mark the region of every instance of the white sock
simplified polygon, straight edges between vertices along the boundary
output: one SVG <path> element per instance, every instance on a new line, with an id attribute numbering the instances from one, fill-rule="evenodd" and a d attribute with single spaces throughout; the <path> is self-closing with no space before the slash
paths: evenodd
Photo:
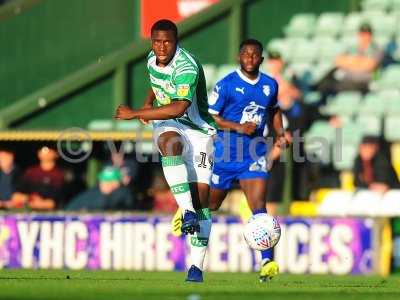
<path id="1" fill-rule="evenodd" d="M 165 178 L 175 198 L 178 205 L 181 209 L 183 214 L 187 210 L 195 212 L 192 201 L 188 179 L 188 173 L 185 165 L 183 160 L 181 156 L 162 156 L 161 159 L 163 169 Z"/>
<path id="2" fill-rule="evenodd" d="M 190 237 L 190 251 L 191 263 L 197 267 L 201 270 L 203 270 L 203 265 L 205 257 L 209 239 L 211 228 L 212 223 L 210 211 L 208 208 L 203 208 L 205 209 L 197 210 L 196 212 L 199 218 L 200 232 L 196 232 L 193 236 Z"/>

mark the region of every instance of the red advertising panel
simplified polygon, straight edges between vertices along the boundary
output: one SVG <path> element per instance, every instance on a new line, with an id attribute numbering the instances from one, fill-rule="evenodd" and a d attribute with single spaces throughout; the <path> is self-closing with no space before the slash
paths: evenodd
<path id="1" fill-rule="evenodd" d="M 166 18 L 171 20 L 175 22 L 178 22 L 185 18 L 190 16 L 215 3 L 217 3 L 219 0 L 150 0 L 141 0 L 141 33 L 142 37 L 146 38 L 150 36 L 150 30 L 153 23 L 160 19 Z"/>

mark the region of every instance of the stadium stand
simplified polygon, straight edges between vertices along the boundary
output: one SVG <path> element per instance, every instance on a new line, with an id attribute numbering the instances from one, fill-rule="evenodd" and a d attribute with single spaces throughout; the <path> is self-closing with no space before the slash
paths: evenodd
<path id="1" fill-rule="evenodd" d="M 352 171 L 360 142 L 364 136 L 374 136 L 380 138 L 391 155 L 391 162 L 400 176 L 400 130 L 400 90 L 397 85 L 400 74 L 400 66 L 397 62 L 400 58 L 400 0 L 363 0 L 359 11 L 352 11 L 348 13 L 333 11 L 324 11 L 320 14 L 308 12 L 294 14 L 283 28 L 279 37 L 271 38 L 265 46 L 265 52 L 277 51 L 285 61 L 285 78 L 295 84 L 301 91 L 302 95 L 299 101 L 306 107 L 307 125 L 302 128 L 304 139 L 304 150 L 307 156 L 311 160 L 312 168 L 316 166 L 324 172 L 335 173 L 338 178 L 348 178 Z M 384 63 L 375 71 L 367 93 L 363 94 L 358 91 L 342 91 L 323 100 L 315 87 L 334 67 L 335 58 L 356 42 L 356 36 L 361 24 L 366 22 L 371 25 L 374 35 L 374 40 L 385 52 L 385 58 L 389 57 L 389 64 Z M 151 128 L 136 122 L 116 122 L 100 117 L 91 120 L 85 127 L 89 130 L 103 135 L 105 131 L 142 132 L 150 134 Z M 217 81 L 236 68 L 236 64 L 226 62 L 222 64 L 210 63 L 202 64 L 207 80 L 207 88 L 210 93 Z M 337 147 L 336 132 L 339 128 L 341 135 L 341 148 Z M 324 200 L 316 213 L 326 212 Z M 320 136 L 326 140 L 326 149 L 321 149 Z M 148 153 L 152 153 L 148 141 L 144 143 Z M 311 188 L 317 190 L 326 186 L 317 184 Z M 332 119 L 339 120 L 333 127 Z M 316 110 L 316 114 L 311 114 L 308 110 Z M 303 207 L 298 202 L 296 207 Z"/>

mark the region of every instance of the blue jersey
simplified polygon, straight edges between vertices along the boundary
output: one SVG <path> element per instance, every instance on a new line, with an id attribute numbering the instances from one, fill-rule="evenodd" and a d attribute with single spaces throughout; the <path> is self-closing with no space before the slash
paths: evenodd
<path id="1" fill-rule="evenodd" d="M 230 162 L 230 167 L 234 166 L 232 163 L 248 162 L 257 160 L 257 157 L 264 157 L 268 150 L 265 140 L 268 130 L 268 123 L 269 113 L 271 109 L 277 107 L 278 84 L 274 79 L 265 74 L 260 72 L 258 77 L 254 80 L 249 79 L 239 70 L 231 73 L 217 83 L 209 99 L 209 113 L 220 116 L 224 119 L 237 123 L 253 122 L 258 125 L 254 134 L 250 136 L 233 131 L 229 131 L 218 130 L 218 137 L 215 142 L 215 154 L 216 162 L 221 161 Z"/>

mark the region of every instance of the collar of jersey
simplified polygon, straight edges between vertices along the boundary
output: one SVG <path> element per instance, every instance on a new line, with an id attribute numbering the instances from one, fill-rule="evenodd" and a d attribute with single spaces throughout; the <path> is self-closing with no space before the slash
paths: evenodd
<path id="1" fill-rule="evenodd" d="M 173 57 L 169 63 L 164 67 L 159 67 L 157 64 L 156 60 L 155 59 L 154 67 L 157 71 L 164 70 L 166 69 L 164 68 L 171 67 L 174 61 L 175 61 L 179 54 L 181 50 L 179 46 L 178 45 L 175 53 Z"/>
<path id="2" fill-rule="evenodd" d="M 236 71 L 240 78 L 246 82 L 252 85 L 253 85 L 257 84 L 260 78 L 260 71 L 258 74 L 257 78 L 253 80 L 251 79 L 250 79 L 243 74 L 239 68 Z"/>

